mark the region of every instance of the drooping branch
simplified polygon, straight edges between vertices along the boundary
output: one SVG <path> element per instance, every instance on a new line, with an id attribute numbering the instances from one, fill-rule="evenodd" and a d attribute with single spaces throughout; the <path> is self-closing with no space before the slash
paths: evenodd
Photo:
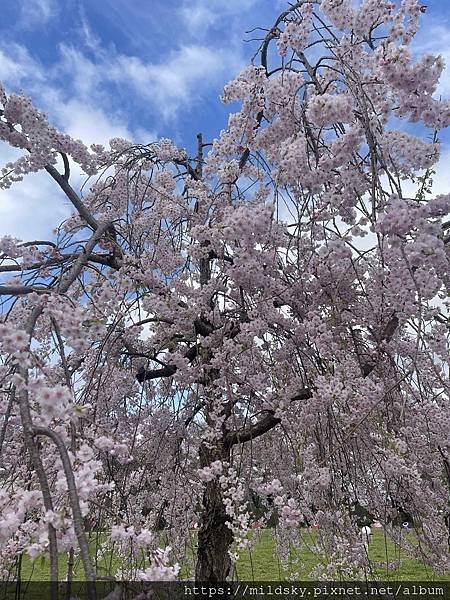
<path id="1" fill-rule="evenodd" d="M 155 379 L 163 377 L 169 377 L 175 374 L 177 367 L 169 364 L 157 369 L 147 369 L 143 367 L 139 370 L 135 378 L 141 383 L 147 380 Z M 194 329 L 196 334 L 205 337 L 209 336 L 214 331 L 214 327 L 204 318 L 198 318 L 193 321 Z M 199 350 L 199 345 L 195 344 L 185 352 L 184 357 L 191 362 L 197 357 Z M 238 324 L 230 329 L 227 335 L 228 339 L 234 339 L 240 332 L 240 328 Z M 132 350 L 129 354 L 133 354 Z"/>
<path id="2" fill-rule="evenodd" d="M 74 474 L 67 449 L 64 443 L 56 432 L 46 427 L 34 426 L 32 430 L 34 436 L 42 435 L 51 439 L 55 444 L 58 450 L 63 466 L 68 488 L 69 499 L 73 517 L 74 530 L 79 546 L 84 569 L 87 581 L 95 581 L 96 577 L 90 556 L 89 547 L 83 525 L 83 520 Z M 96 596 L 89 595 L 90 600 L 94 600 Z"/>
<path id="3" fill-rule="evenodd" d="M 18 372 L 21 376 L 25 385 L 17 394 L 24 435 L 25 445 L 29 453 L 33 467 L 37 476 L 42 494 L 45 510 L 53 512 L 54 507 L 48 479 L 40 454 L 39 448 L 35 441 L 33 434 L 33 423 L 31 413 L 28 388 L 29 372 L 26 366 L 22 365 L 18 368 Z M 50 562 L 50 575 L 52 581 L 57 581 L 59 576 L 58 561 L 58 551 L 56 533 L 56 529 L 50 521 L 48 524 L 48 531 Z M 37 321 L 42 311 L 42 307 L 35 307 L 32 311 L 26 325 L 26 330 L 31 344 L 32 335 Z M 57 590 L 53 585 L 51 588 L 51 600 L 57 600 Z"/>
<path id="4" fill-rule="evenodd" d="M 168 365 L 158 369 L 147 369 L 143 367 L 136 373 L 136 378 L 139 383 L 142 383 L 146 381 L 161 378 L 165 378 L 174 375 L 178 368 L 173 365 Z"/>

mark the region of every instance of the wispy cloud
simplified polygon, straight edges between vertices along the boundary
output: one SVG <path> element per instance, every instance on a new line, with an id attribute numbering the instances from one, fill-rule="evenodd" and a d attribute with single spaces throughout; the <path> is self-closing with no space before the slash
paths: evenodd
<path id="1" fill-rule="evenodd" d="M 46 24 L 58 15 L 61 4 L 58 0 L 20 0 L 20 25 L 26 28 L 33 28 L 37 26 L 41 26 Z"/>
<path id="2" fill-rule="evenodd" d="M 56 96 L 52 91 L 58 90 L 58 96 L 72 97 L 87 104 L 119 109 L 119 105 L 132 98 L 134 103 L 146 105 L 146 111 L 166 120 L 176 120 L 180 114 L 200 101 L 213 90 L 218 96 L 224 84 L 242 68 L 244 61 L 239 49 L 231 47 L 219 47 L 214 49 L 206 45 L 189 44 L 172 51 L 157 60 L 148 61 L 140 57 L 117 52 L 114 48 L 97 47 L 94 54 L 73 45 L 59 44 L 55 63 L 43 67 L 31 58 L 24 47 L 16 44 L 12 47 L 0 48 L 0 79 L 13 88 L 24 87 L 33 94 L 41 97 L 43 89 L 48 88 L 51 93 L 45 93 L 46 98 Z M 52 104 L 52 112 L 57 106 Z"/>
<path id="3" fill-rule="evenodd" d="M 206 46 L 188 45 L 170 53 L 166 60 L 153 63 L 147 63 L 136 57 L 121 55 L 109 63 L 106 76 L 111 78 L 117 85 L 124 84 L 131 86 L 135 92 L 140 94 L 150 102 L 154 108 L 166 119 L 174 118 L 179 110 L 188 105 L 201 100 L 203 95 L 235 73 L 242 65 L 242 61 L 238 55 L 220 48 L 215 51 Z"/>
<path id="4" fill-rule="evenodd" d="M 167 120 L 176 119 L 179 112 L 197 102 L 213 89 L 219 94 L 224 83 L 243 67 L 244 61 L 240 49 L 235 46 L 222 47 L 194 44 L 183 45 L 153 60 L 147 60 L 139 56 L 122 53 L 111 47 L 102 47 L 97 39 L 88 34 L 90 49 L 96 48 L 90 57 L 82 49 L 64 44 L 60 44 L 60 57 L 53 69 L 63 76 L 70 76 L 69 84 L 80 97 L 95 97 L 103 99 L 111 94 L 111 85 L 115 86 L 115 94 L 120 94 L 122 98 L 128 94 L 145 103 L 153 112 Z"/>
<path id="5" fill-rule="evenodd" d="M 0 50 L 0 78 L 10 92 L 23 90 L 30 94 L 36 106 L 46 111 L 52 124 L 86 143 L 107 143 L 110 138 L 121 137 L 134 141 L 148 143 L 156 138 L 155 127 L 161 128 L 160 134 L 167 135 L 168 127 L 183 139 L 187 121 L 186 115 L 199 107 L 201 102 L 216 103 L 223 86 L 244 64 L 244 49 L 241 42 L 244 27 L 235 23 L 257 0 L 217 0 L 213 3 L 202 0 L 171 0 L 149 4 L 147 0 L 103 0 L 99 3 L 52 0 L 18 0 L 10 6 L 10 23 L 5 22 Z M 51 234 L 51 229 L 68 213 L 69 207 L 44 172 L 26 177 L 23 182 L 9 190 L 0 192 L 0 233 L 8 232 L 26 238 L 35 227 L 39 235 Z M 0 166 L 8 160 L 4 145 L 0 145 Z M 62 7 L 71 5 L 71 19 Z M 79 183 L 80 174 L 73 168 L 74 180 Z M 36 33 L 42 31 L 42 44 L 37 40 Z M 33 223 L 28 217 L 33 213 Z"/>
<path id="6" fill-rule="evenodd" d="M 87 144 L 94 143 L 106 144 L 111 137 L 122 137 L 132 140 L 136 137 L 126 117 L 121 111 L 114 109 L 113 103 L 107 101 L 110 90 L 104 84 L 110 77 L 106 75 L 104 64 L 96 64 L 87 59 L 82 53 L 66 46 L 61 46 L 58 61 L 50 67 L 42 65 L 30 57 L 26 49 L 19 45 L 0 49 L 0 80 L 7 85 L 10 91 L 17 91 L 23 88 L 32 95 L 36 105 L 48 113 L 51 122 L 74 137 L 83 139 Z"/>
<path id="7" fill-rule="evenodd" d="M 209 29 L 214 26 L 229 26 L 230 18 L 237 16 L 241 18 L 242 14 L 256 7 L 258 3 L 257 0 L 216 0 L 212 2 L 208 0 L 184 0 L 179 13 L 180 17 L 188 28 L 190 32 L 196 35 L 207 35 Z M 243 31 L 238 33 L 243 34 Z"/>
<path id="8" fill-rule="evenodd" d="M 15 43 L 10 43 L 2 49 L 0 46 L 0 81 L 5 82 L 10 86 L 14 88 L 19 88 L 25 82 L 31 79 L 35 81 L 44 79 L 44 75 L 42 70 L 42 66 L 34 59 L 30 55 L 27 49 L 23 45 Z"/>

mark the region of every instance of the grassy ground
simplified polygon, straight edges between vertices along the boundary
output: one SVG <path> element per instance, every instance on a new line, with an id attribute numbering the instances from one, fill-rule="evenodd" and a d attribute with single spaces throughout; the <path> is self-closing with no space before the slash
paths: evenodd
<path id="1" fill-rule="evenodd" d="M 405 552 L 386 540 L 382 532 L 378 530 L 374 530 L 369 549 L 369 555 L 373 568 L 373 580 L 441 580 L 446 578 L 438 576 L 418 561 L 408 558 Z M 258 533 L 258 540 L 253 549 L 242 553 L 236 565 L 238 580 L 255 581 L 279 581 L 286 580 L 289 574 L 283 567 L 276 555 L 274 538 L 271 530 L 264 530 Z M 299 550 L 292 550 L 290 559 L 291 571 L 298 573 L 295 580 L 307 580 L 309 574 L 318 563 L 318 558 L 312 550 L 317 532 L 302 530 L 302 542 Z M 33 562 L 25 555 L 22 560 L 21 577 L 23 581 L 43 581 L 49 579 L 49 566 L 47 561 L 39 558 Z M 103 576 L 107 575 L 114 576 L 119 566 L 117 557 L 110 553 L 104 553 L 97 565 L 98 573 Z M 67 575 L 67 557 L 64 553 L 60 558 L 60 566 L 61 580 Z M 75 579 L 81 579 L 83 571 L 78 558 L 75 564 Z M 101 538 L 92 538 L 91 545 L 93 549 L 101 544 Z M 387 569 L 387 564 L 395 563 L 396 568 Z M 188 573 L 182 572 L 182 578 L 190 578 Z M 410 537 L 415 535 L 411 532 L 404 535 Z"/>
<path id="2" fill-rule="evenodd" d="M 443 579 L 420 562 L 409 558 L 405 552 L 386 539 L 381 531 L 374 530 L 369 549 L 369 556 L 373 570 L 373 580 L 426 580 Z M 285 580 L 290 573 L 284 569 L 276 555 L 274 538 L 269 530 L 262 532 L 261 538 L 253 550 L 242 554 L 237 564 L 237 573 L 240 580 L 266 581 L 271 580 Z M 305 531 L 302 535 L 302 541 L 299 551 L 293 550 L 291 554 L 290 564 L 291 572 L 298 573 L 297 580 L 309 580 L 309 574 L 318 564 L 318 557 L 313 551 L 316 533 Z M 387 565 L 394 563 L 396 567 L 388 569 Z M 410 537 L 414 533 L 404 533 Z"/>

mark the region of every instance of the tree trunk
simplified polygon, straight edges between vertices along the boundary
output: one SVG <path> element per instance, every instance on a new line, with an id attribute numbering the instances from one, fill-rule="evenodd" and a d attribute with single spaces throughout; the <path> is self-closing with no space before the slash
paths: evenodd
<path id="1" fill-rule="evenodd" d="M 221 489 L 218 479 L 207 482 L 203 497 L 203 502 L 200 527 L 198 533 L 197 559 L 195 577 L 196 581 L 205 581 L 212 582 L 225 581 L 230 573 L 231 565 L 231 560 L 228 552 L 233 541 L 233 535 L 226 523 L 228 517 L 223 503 Z M 224 448 L 218 453 L 202 447 L 200 453 L 202 467 L 209 465 L 214 460 L 229 460 L 229 454 Z"/>

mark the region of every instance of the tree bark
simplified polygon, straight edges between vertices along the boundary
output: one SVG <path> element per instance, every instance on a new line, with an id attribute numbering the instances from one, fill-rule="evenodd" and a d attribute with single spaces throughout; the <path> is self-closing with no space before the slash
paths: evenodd
<path id="1" fill-rule="evenodd" d="M 220 484 L 217 478 L 206 483 L 203 499 L 200 527 L 198 533 L 197 559 L 195 575 L 196 581 L 218 582 L 226 580 L 230 572 L 231 562 L 229 552 L 233 539 L 232 531 L 227 525 L 228 516 L 225 511 Z M 200 450 L 200 461 L 203 468 L 215 460 L 229 461 L 229 451 L 225 448 L 211 450 L 202 446 Z"/>

